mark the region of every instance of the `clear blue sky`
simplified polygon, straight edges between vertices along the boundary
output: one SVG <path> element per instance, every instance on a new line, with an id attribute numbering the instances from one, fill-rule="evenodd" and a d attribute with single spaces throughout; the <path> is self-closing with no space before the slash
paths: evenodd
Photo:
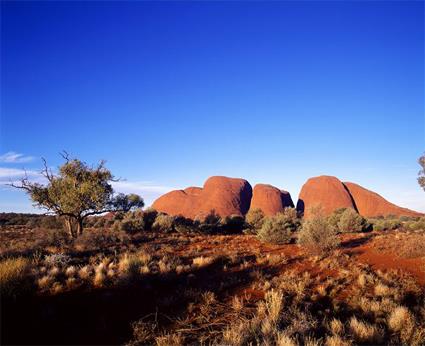
<path id="1" fill-rule="evenodd" d="M 42 155 L 54 167 L 61 163 L 59 152 L 64 149 L 90 163 L 106 158 L 109 167 L 117 176 L 128 179 L 117 186 L 118 190 L 139 192 L 149 203 L 162 192 L 191 185 L 201 185 L 210 174 L 247 178 L 252 183 L 265 182 L 289 190 L 295 202 L 301 186 L 308 177 L 327 174 L 358 183 L 403 206 L 425 211 L 425 195 L 416 182 L 418 167 L 417 159 L 425 149 L 424 70 L 424 2 L 397 2 L 130 2 L 13 2 L 1 1 L 1 73 L 0 182 L 15 179 L 23 168 L 31 172 L 40 169 Z M 0 211 L 33 211 L 25 194 L 2 187 L 0 191 Z"/>

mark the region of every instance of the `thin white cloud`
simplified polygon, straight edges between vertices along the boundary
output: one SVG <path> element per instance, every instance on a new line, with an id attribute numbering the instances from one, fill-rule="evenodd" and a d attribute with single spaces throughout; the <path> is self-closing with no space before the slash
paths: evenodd
<path id="1" fill-rule="evenodd" d="M 34 160 L 35 158 L 32 156 L 26 156 L 23 154 L 12 151 L 11 151 L 1 155 L 0 156 L 0 162 L 3 163 L 26 163 Z"/>
<path id="2" fill-rule="evenodd" d="M 39 182 L 43 182 L 44 178 L 39 172 L 32 170 L 27 170 L 15 168 L 0 167 L 0 186 L 3 187 L 8 184 L 13 183 L 18 183 L 20 179 L 24 178 L 26 176 L 30 181 Z"/>
<path id="3" fill-rule="evenodd" d="M 150 205 L 154 200 L 163 194 L 175 189 L 172 187 L 159 185 L 148 181 L 119 181 L 112 183 L 113 187 L 116 192 L 127 193 L 135 193 L 140 195 L 144 200 L 146 205 Z M 46 179 L 38 172 L 33 170 L 26 171 L 23 169 L 4 167 L 0 167 L 0 188 L 10 189 L 11 187 L 7 185 L 11 183 L 18 183 L 26 175 L 30 181 L 36 182 L 45 183 Z"/>
<path id="4" fill-rule="evenodd" d="M 23 169 L 14 168 L 0 167 L 0 179 L 3 180 L 6 178 L 11 178 L 24 177 L 26 173 L 28 177 L 29 176 L 39 175 L 39 173 L 31 170 L 27 171 Z"/>
<path id="5" fill-rule="evenodd" d="M 112 184 L 115 191 L 128 194 L 129 193 L 135 193 L 140 195 L 144 199 L 146 206 L 151 205 L 154 200 L 163 194 L 175 189 L 175 188 L 167 186 L 158 185 L 152 182 L 144 181 L 119 181 L 117 182 L 113 182 Z"/>

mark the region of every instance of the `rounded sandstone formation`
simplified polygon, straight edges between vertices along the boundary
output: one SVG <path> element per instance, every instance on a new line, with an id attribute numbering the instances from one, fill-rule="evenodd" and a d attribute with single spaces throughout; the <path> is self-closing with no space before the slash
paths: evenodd
<path id="1" fill-rule="evenodd" d="M 199 214 L 208 214 L 212 211 L 223 217 L 233 215 L 244 215 L 249 211 L 252 195 L 252 187 L 245 179 L 231 178 L 220 176 L 213 176 L 206 180 L 201 196 L 202 200 Z"/>
<path id="2" fill-rule="evenodd" d="M 321 206 L 324 215 L 328 215 L 338 208 L 351 208 L 356 209 L 352 199 L 349 193 L 343 184 L 338 178 L 331 176 L 321 176 L 308 179 L 306 183 L 302 187 L 297 204 L 297 210 L 304 213 L 304 218 L 309 218 L 311 215 L 310 208 Z"/>
<path id="3" fill-rule="evenodd" d="M 253 192 L 253 196 L 251 202 L 251 209 L 261 209 L 265 215 L 270 216 L 274 215 L 279 212 L 283 211 L 287 207 L 294 207 L 294 205 L 290 195 L 288 191 L 281 190 L 271 185 L 265 184 L 258 184 L 254 186 Z"/>
<path id="4" fill-rule="evenodd" d="M 391 215 L 400 216 L 408 216 L 419 217 L 424 215 L 409 209 L 400 207 L 388 201 L 378 194 L 372 191 L 368 190 L 357 184 L 349 182 L 344 182 L 344 184 L 353 198 L 356 207 L 359 213 L 360 214 L 365 217 L 371 217 Z"/>
<path id="5" fill-rule="evenodd" d="M 252 189 L 250 184 L 244 179 L 231 178 L 220 176 L 215 176 L 209 178 L 205 183 L 203 188 L 195 187 L 190 187 L 183 190 L 178 190 L 172 191 L 160 197 L 153 203 L 152 207 L 157 210 L 172 215 L 181 215 L 188 218 L 202 218 L 213 212 L 222 217 L 233 215 L 245 215 L 249 209 L 252 195 Z"/>
<path id="6" fill-rule="evenodd" d="M 196 209 L 199 203 L 199 199 L 197 195 L 193 195 L 182 190 L 174 190 L 163 195 L 158 198 L 152 205 L 153 208 L 158 211 L 170 215 L 181 215 L 185 217 L 192 218 L 196 215 Z"/>

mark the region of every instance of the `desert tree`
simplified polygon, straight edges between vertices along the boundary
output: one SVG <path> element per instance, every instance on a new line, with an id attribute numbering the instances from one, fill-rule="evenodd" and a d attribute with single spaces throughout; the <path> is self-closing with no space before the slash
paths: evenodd
<path id="1" fill-rule="evenodd" d="M 82 234 L 84 221 L 89 216 L 118 211 L 126 212 L 134 209 L 143 207 L 144 203 L 142 198 L 135 194 L 115 194 L 111 183 L 117 181 L 112 174 L 105 166 L 105 161 L 101 161 L 95 166 L 90 166 L 78 159 L 71 159 L 67 153 L 62 153 L 65 163 L 59 167 L 57 175 L 48 168 L 47 161 L 43 159 L 44 167 L 40 174 L 47 180 L 47 184 L 42 184 L 30 181 L 26 175 L 19 183 L 9 183 L 14 187 L 25 190 L 36 207 L 44 209 L 49 213 L 56 214 L 64 219 L 65 228 L 71 237 L 76 237 Z"/>
<path id="2" fill-rule="evenodd" d="M 419 158 L 418 162 L 421 167 L 421 169 L 418 174 L 419 175 L 418 180 L 419 185 L 425 190 L 425 153 Z"/>

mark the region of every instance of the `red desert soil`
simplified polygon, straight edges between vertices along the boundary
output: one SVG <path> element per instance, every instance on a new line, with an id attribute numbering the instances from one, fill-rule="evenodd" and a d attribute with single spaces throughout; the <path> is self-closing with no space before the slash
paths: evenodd
<path id="1" fill-rule="evenodd" d="M 413 276 L 421 286 L 425 286 L 425 257 L 407 258 L 401 257 L 398 250 L 399 248 L 397 240 L 390 238 L 395 238 L 395 234 L 385 235 L 383 241 L 392 245 L 384 252 L 379 250 L 377 242 L 374 238 L 377 234 L 363 235 L 346 235 L 344 238 L 344 242 L 348 248 L 344 251 L 354 256 L 359 261 L 370 265 L 375 269 L 387 271 L 388 270 L 399 270 L 407 273 Z"/>
<path id="2" fill-rule="evenodd" d="M 344 182 L 344 184 L 353 198 L 355 202 L 355 206 L 360 214 L 365 217 L 375 217 L 381 215 L 387 215 L 406 216 L 419 217 L 423 215 L 423 214 L 413 211 L 409 209 L 400 207 L 388 201 L 378 194 L 372 191 L 368 190 L 357 184 L 349 182 Z"/>
<path id="3" fill-rule="evenodd" d="M 165 194 L 157 199 L 152 206 L 156 210 L 172 215 L 180 215 L 190 218 L 203 217 L 213 211 L 222 217 L 233 215 L 242 215 L 246 214 L 250 206 L 252 194 L 252 189 L 250 184 L 244 179 L 231 178 L 220 176 L 209 177 L 205 183 L 203 188 L 195 187 L 186 188 L 185 190 L 175 190 Z"/>
<path id="4" fill-rule="evenodd" d="M 258 184 L 254 186 L 250 209 L 261 209 L 266 216 L 274 215 L 279 212 L 283 211 L 287 207 L 294 207 L 294 205 L 290 195 L 288 191 L 281 190 L 271 185 L 265 184 Z"/>

